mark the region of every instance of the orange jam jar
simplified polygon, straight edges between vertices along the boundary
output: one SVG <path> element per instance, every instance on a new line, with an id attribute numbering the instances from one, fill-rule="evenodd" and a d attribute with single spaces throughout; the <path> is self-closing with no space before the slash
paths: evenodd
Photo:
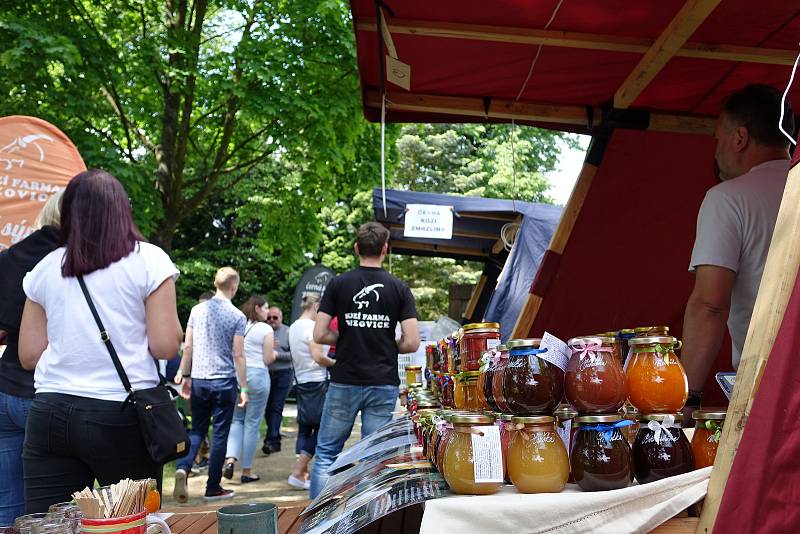
<path id="1" fill-rule="evenodd" d="M 481 359 L 484 353 L 491 351 L 500 345 L 500 323 L 486 322 L 488 323 L 471 323 L 463 326 L 463 333 L 460 339 L 459 343 L 462 371 L 477 371 L 480 369 Z"/>
<path id="2" fill-rule="evenodd" d="M 508 452 L 508 471 L 510 479 L 520 493 L 550 493 L 559 492 L 565 487 L 569 474 L 569 461 L 566 449 L 555 429 L 555 418 L 551 416 L 525 416 L 512 418 L 513 431 Z"/>
<path id="3" fill-rule="evenodd" d="M 463 410 L 472 412 L 476 412 L 482 409 L 479 401 L 477 385 L 480 371 L 464 371 L 455 377 L 454 403 L 457 410 Z"/>
<path id="4" fill-rule="evenodd" d="M 472 435 L 482 433 L 477 427 L 494 425 L 494 417 L 480 414 L 471 414 L 469 415 L 453 415 L 452 420 L 453 429 L 445 449 L 443 465 L 444 470 L 442 474 L 453 492 L 460 494 L 483 495 L 496 493 L 503 482 L 475 482 L 475 463 L 473 453 Z"/>
<path id="5" fill-rule="evenodd" d="M 712 466 L 714 463 L 726 415 L 725 410 L 694 410 L 691 417 L 696 421 L 691 443 L 692 450 L 694 455 L 695 469 Z"/>
<path id="6" fill-rule="evenodd" d="M 682 345 L 676 338 L 669 336 L 651 336 L 649 337 L 633 338 L 629 342 L 631 349 L 631 358 L 628 362 L 627 373 L 627 384 L 629 401 L 641 413 L 675 413 L 681 411 L 688 397 L 688 380 L 683 367 L 675 352 Z"/>

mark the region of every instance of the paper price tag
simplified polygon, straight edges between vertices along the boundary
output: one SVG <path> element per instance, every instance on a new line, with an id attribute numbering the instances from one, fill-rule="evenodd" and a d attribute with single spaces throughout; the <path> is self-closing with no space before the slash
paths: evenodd
<path id="1" fill-rule="evenodd" d="M 566 372 L 567 365 L 570 357 L 570 350 L 566 343 L 545 331 L 539 349 L 547 349 L 547 351 L 536 356 L 547 361 L 555 365 Z"/>
<path id="2" fill-rule="evenodd" d="M 473 428 L 482 432 L 483 436 L 476 434 L 471 434 L 473 453 L 474 474 L 476 483 L 503 483 L 503 473 L 502 456 L 499 427 L 497 426 L 478 426 Z"/>
<path id="3" fill-rule="evenodd" d="M 492 350 L 496 349 L 501 343 L 499 339 L 488 339 L 487 342 L 487 350 L 491 351 Z"/>

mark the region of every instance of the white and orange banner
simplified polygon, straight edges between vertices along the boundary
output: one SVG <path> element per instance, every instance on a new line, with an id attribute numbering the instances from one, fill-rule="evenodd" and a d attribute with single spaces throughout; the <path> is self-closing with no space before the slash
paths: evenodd
<path id="1" fill-rule="evenodd" d="M 24 116 L 0 117 L 0 251 L 20 241 L 35 230 L 34 223 L 41 209 L 52 194 L 64 188 L 71 178 L 86 168 L 78 150 L 66 135 L 50 123 L 34 117 Z"/>

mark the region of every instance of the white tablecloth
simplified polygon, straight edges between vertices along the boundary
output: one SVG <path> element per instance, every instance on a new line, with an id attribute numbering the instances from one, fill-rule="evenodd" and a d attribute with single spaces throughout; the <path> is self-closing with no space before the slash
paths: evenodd
<path id="1" fill-rule="evenodd" d="M 426 502 L 420 534 L 439 534 L 443 532 L 462 534 L 498 533 L 502 534 L 533 533 L 601 533 L 616 534 L 648 532 L 704 497 L 706 493 L 711 466 L 682 475 L 643 485 L 636 485 L 618 490 L 602 492 L 584 492 L 571 483 L 559 494 L 520 494 L 511 486 L 505 487 L 497 494 L 486 496 L 454 496 Z"/>

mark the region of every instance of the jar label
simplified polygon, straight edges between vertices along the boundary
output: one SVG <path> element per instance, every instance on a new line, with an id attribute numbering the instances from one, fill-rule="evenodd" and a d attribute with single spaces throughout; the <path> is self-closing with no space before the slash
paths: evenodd
<path id="1" fill-rule="evenodd" d="M 570 352 L 567 344 L 552 334 L 545 332 L 540 343 L 540 349 L 547 349 L 546 352 L 536 355 L 540 358 L 560 368 L 561 370 L 566 372 L 567 365 L 570 357 Z"/>
<path id="2" fill-rule="evenodd" d="M 497 348 L 501 343 L 500 344 L 500 339 L 487 339 L 486 342 L 487 350 L 493 350 Z"/>
<path id="3" fill-rule="evenodd" d="M 472 429 L 481 431 L 483 435 L 475 433 L 470 434 L 472 442 L 473 454 L 474 476 L 476 483 L 502 483 L 504 478 L 503 473 L 502 454 L 499 427 L 494 425 L 490 426 L 476 426 Z"/>

